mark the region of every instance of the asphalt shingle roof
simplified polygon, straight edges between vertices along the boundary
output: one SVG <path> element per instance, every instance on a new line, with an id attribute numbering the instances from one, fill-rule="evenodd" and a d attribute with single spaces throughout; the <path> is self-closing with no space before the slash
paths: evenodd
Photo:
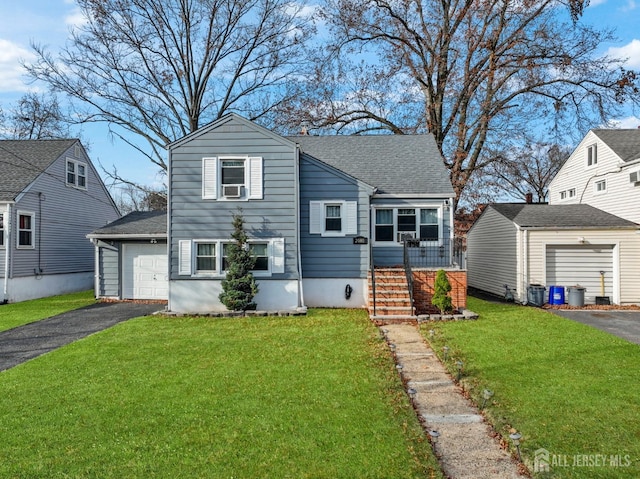
<path id="1" fill-rule="evenodd" d="M 640 129 L 594 129 L 593 132 L 604 142 L 625 162 L 640 159 Z"/>
<path id="2" fill-rule="evenodd" d="M 92 232 L 90 236 L 128 235 L 133 237 L 137 235 L 151 235 L 166 236 L 167 232 L 167 211 L 147 211 L 143 212 L 137 211 L 130 213 L 107 225 Z"/>
<path id="3" fill-rule="evenodd" d="M 449 197 L 454 195 L 448 173 L 434 139 L 432 135 L 375 135 L 341 136 L 303 136 L 287 137 L 292 141 L 298 143 L 303 153 L 323 162 L 373 187 L 378 188 L 378 194 L 435 195 Z"/>
<path id="4" fill-rule="evenodd" d="M 0 140 L 0 201 L 13 201 L 30 183 L 77 141 L 76 139 L 63 139 L 55 140 Z"/>
<path id="5" fill-rule="evenodd" d="M 639 228 L 637 224 L 606 212 L 592 206 L 584 204 L 562 205 L 511 203 L 496 203 L 488 206 L 521 227 L 536 228 L 613 228 L 628 229 Z"/>

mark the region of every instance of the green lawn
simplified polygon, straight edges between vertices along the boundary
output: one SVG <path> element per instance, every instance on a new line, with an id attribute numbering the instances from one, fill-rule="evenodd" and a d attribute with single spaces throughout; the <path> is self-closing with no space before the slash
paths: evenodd
<path id="1" fill-rule="evenodd" d="M 486 387 L 495 393 L 486 410 L 486 416 L 507 439 L 510 428 L 516 428 L 523 436 L 521 448 L 524 461 L 533 472 L 535 451 L 543 447 L 550 453 L 551 471 L 540 477 L 575 478 L 640 478 L 640 347 L 590 327 L 557 316 L 539 309 L 508 304 L 496 304 L 469 297 L 468 308 L 481 315 L 477 321 L 427 323 L 421 330 L 441 357 L 444 345 L 450 347 L 448 365 L 455 376 L 456 361 L 462 360 L 464 364 L 463 384 L 478 404 L 482 403 L 481 394 Z M 432 339 L 429 329 L 436 332 Z"/>
<path id="2" fill-rule="evenodd" d="M 311 310 L 307 317 L 253 318 L 182 318 L 148 317 L 131 320 L 0 374 L 0 477 L 25 478 L 289 478 L 441 478 L 440 471 L 403 389 L 384 341 L 362 310 Z"/>
<path id="3" fill-rule="evenodd" d="M 63 295 L 2 305 L 0 305 L 0 331 L 4 331 L 22 325 L 36 321 L 68 311 L 92 304 L 95 302 L 92 290 L 82 292 Z"/>

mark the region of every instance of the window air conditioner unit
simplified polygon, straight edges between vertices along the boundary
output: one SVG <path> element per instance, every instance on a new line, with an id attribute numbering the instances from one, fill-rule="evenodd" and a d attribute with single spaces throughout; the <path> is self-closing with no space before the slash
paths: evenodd
<path id="1" fill-rule="evenodd" d="M 223 196 L 227 198 L 238 198 L 240 197 L 241 189 L 241 185 L 223 185 Z"/>
<path id="2" fill-rule="evenodd" d="M 397 240 L 399 243 L 403 243 L 405 239 L 406 240 L 414 239 L 417 237 L 416 236 L 415 232 L 398 232 L 397 235 Z"/>
<path id="3" fill-rule="evenodd" d="M 637 183 L 640 182 L 640 171 L 634 171 L 629 174 L 630 183 L 634 183 L 637 187 Z"/>

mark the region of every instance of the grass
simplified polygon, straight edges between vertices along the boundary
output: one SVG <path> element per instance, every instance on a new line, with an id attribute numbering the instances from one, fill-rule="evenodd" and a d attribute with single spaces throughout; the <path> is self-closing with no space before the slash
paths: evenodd
<path id="1" fill-rule="evenodd" d="M 148 317 L 131 320 L 0 374 L 0 478 L 176 478 L 392 478 L 441 477 L 439 468 L 401 385 L 387 347 L 362 310 L 311 310 L 307 317 L 271 318 L 182 318 Z"/>
<path id="2" fill-rule="evenodd" d="M 4 331 L 22 325 L 36 321 L 68 311 L 92 304 L 95 302 L 92 290 L 87 291 L 20 302 L 0 305 L 0 331 Z"/>
<path id="3" fill-rule="evenodd" d="M 535 451 L 544 447 L 550 454 L 551 470 L 539 477 L 570 478 L 636 478 L 640 476 L 640 350 L 638 346 L 598 330 L 560 317 L 539 309 L 508 304 L 497 304 L 469 297 L 468 308 L 480 314 L 478 321 L 430 323 L 421 330 L 441 357 L 444 344 L 450 348 L 447 364 L 455 376 L 456 360 L 464 361 L 463 385 L 478 404 L 482 404 L 482 390 L 491 389 L 495 395 L 487 404 L 485 415 L 506 439 L 512 427 L 523 435 L 521 449 L 524 461 L 533 472 Z M 617 459 L 624 467 L 612 467 Z M 595 455 L 606 456 L 604 461 Z M 435 330 L 432 338 L 429 329 Z"/>

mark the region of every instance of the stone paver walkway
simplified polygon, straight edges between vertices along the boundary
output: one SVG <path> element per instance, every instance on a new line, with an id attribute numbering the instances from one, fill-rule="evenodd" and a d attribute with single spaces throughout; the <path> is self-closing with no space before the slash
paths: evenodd
<path id="1" fill-rule="evenodd" d="M 499 444 L 491 435 L 492 430 L 485 422 L 474 405 L 463 396 L 443 366 L 424 340 L 415 325 L 407 324 L 388 324 L 380 327 L 395 353 L 397 364 L 402 367 L 401 372 L 408 388 L 415 389 L 414 405 L 428 431 L 435 430 L 440 434 L 434 442 L 434 448 L 445 474 L 452 479 L 506 479 L 526 477 L 519 474 L 517 462 Z"/>

